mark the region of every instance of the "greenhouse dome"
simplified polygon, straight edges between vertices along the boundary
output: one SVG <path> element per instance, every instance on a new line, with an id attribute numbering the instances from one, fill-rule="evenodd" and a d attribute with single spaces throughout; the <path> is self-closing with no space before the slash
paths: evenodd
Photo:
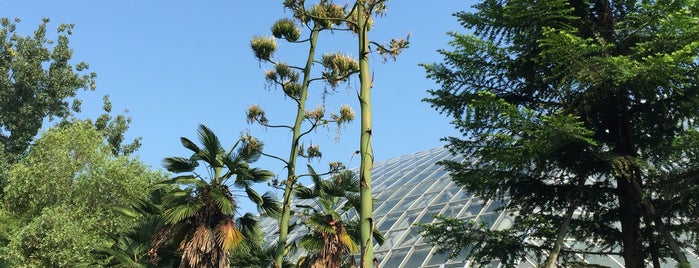
<path id="1" fill-rule="evenodd" d="M 433 222 L 433 215 L 438 214 L 449 217 L 482 221 L 493 229 L 503 229 L 512 226 L 513 220 L 512 212 L 496 212 L 495 208 L 499 207 L 500 203 L 479 198 L 463 190 L 452 181 L 450 176 L 441 166 L 434 163 L 443 160 L 461 160 L 460 156 L 455 158 L 446 148 L 438 148 L 375 163 L 372 175 L 375 202 L 374 216 L 378 228 L 386 238 L 385 244 L 375 246 L 374 255 L 382 267 L 423 267 L 427 268 L 500 267 L 500 263 L 494 262 L 486 266 L 476 265 L 469 261 L 467 255 L 448 260 L 447 255 L 438 253 L 435 247 L 422 238 L 416 225 Z M 609 267 L 620 268 L 624 267 L 621 255 L 576 255 L 577 261 L 596 267 Z M 271 234 L 277 231 L 277 221 L 266 217 L 262 222 L 265 233 Z M 537 260 L 533 255 L 521 260 L 518 267 L 537 267 L 541 260 Z M 687 251 L 687 256 L 694 267 L 699 267 L 699 259 L 691 252 Z M 298 239 L 301 234 L 297 229 L 288 236 L 290 240 Z M 566 247 L 576 247 L 574 241 L 568 241 Z M 663 267 L 674 267 L 676 263 L 664 263 Z M 277 243 L 273 240 L 266 243 Z"/>

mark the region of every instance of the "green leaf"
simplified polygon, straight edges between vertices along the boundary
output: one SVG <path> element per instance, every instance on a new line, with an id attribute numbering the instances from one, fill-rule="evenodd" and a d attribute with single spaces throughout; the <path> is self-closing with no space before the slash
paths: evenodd
<path id="1" fill-rule="evenodd" d="M 260 210 L 264 212 L 265 215 L 272 217 L 277 217 L 281 215 L 282 211 L 282 207 L 281 203 L 277 199 L 276 194 L 273 192 L 269 191 L 262 195 L 263 202 L 261 208 L 260 206 Z"/>
<path id="2" fill-rule="evenodd" d="M 180 139 L 183 146 L 191 151 L 196 154 L 200 152 L 201 151 L 199 147 L 194 143 L 192 141 L 185 137 L 181 137 Z"/>
<path id="3" fill-rule="evenodd" d="M 195 154 L 207 163 L 210 167 L 214 168 L 223 166 L 223 162 L 219 161 L 219 156 L 221 156 L 225 153 L 219 139 L 211 129 L 202 124 L 203 125 L 199 125 L 198 133 L 199 139 L 202 144 L 205 147 L 197 153 Z"/>
<path id="4" fill-rule="evenodd" d="M 195 161 L 181 157 L 168 157 L 163 160 L 163 166 L 169 171 L 175 173 L 192 172 L 199 164 Z"/>
<path id="5" fill-rule="evenodd" d="M 163 216 L 166 224 L 176 224 L 180 223 L 184 220 L 194 216 L 202 206 L 201 202 L 186 202 L 188 203 L 181 204 L 170 208 L 164 211 Z"/>

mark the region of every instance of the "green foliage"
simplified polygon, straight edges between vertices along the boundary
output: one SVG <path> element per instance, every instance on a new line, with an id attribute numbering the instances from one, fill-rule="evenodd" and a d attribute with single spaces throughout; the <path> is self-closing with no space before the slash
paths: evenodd
<path id="1" fill-rule="evenodd" d="M 294 193 L 299 200 L 313 200 L 316 206 L 305 206 L 297 205 L 299 220 L 303 221 L 301 226 L 306 229 L 306 234 L 299 239 L 298 244 L 308 254 L 300 259 L 301 267 L 338 267 L 342 264 L 346 265 L 352 262 L 352 255 L 359 252 L 361 240 L 358 219 L 350 219 L 358 214 L 359 202 L 359 180 L 355 172 L 349 171 L 343 171 L 326 180 L 321 179 L 309 165 L 309 172 L 312 176 L 314 185 L 310 188 L 299 185 Z M 383 237 L 378 231 L 374 234 L 379 244 L 383 244 Z"/>
<path id="2" fill-rule="evenodd" d="M 148 186 L 163 176 L 151 171 L 140 161 L 122 156 L 115 158 L 103 135 L 88 122 L 80 121 L 49 129 L 31 147 L 26 157 L 12 167 L 4 200 L 7 210 L 2 212 L 3 226 L 10 228 L 6 234 L 0 235 L 1 239 L 8 241 L 7 247 L 0 250 L 0 259 L 4 259 L 13 266 L 38 267 L 68 267 L 82 262 L 98 263 L 97 259 L 91 254 L 92 250 L 109 245 L 106 241 L 107 235 L 119 232 L 130 227 L 134 223 L 111 209 L 115 206 L 131 200 L 145 197 Z"/>
<path id="3" fill-rule="evenodd" d="M 108 144 L 112 147 L 111 149 L 114 156 L 123 155 L 130 155 L 141 147 L 141 138 L 139 137 L 135 139 L 129 144 L 122 144 L 125 138 L 125 134 L 128 129 L 131 122 L 131 118 L 121 114 L 114 117 L 110 116 L 109 114 L 112 108 L 111 102 L 108 95 L 103 96 L 103 109 L 105 113 L 101 115 L 96 119 L 94 124 L 97 130 L 102 131 L 107 140 Z"/>
<path id="4" fill-rule="evenodd" d="M 585 243 L 586 250 L 619 250 L 628 267 L 643 267 L 643 260 L 663 260 L 671 257 L 681 263 L 685 257 L 680 248 L 696 248 L 699 211 L 692 204 L 696 203 L 697 166 L 693 160 L 697 151 L 696 118 L 699 112 L 699 79 L 696 75 L 699 61 L 697 1 L 486 1 L 474 5 L 476 12 L 457 12 L 460 22 L 475 34 L 451 33 L 453 50 L 440 50 L 445 62 L 424 65 L 428 77 L 440 85 L 426 101 L 436 109 L 454 118 L 453 125 L 464 137 L 448 137 L 449 149 L 471 160 L 462 162 L 446 161 L 442 163 L 452 174 L 455 181 L 477 195 L 506 202 L 505 208 L 518 212 L 511 230 L 495 232 L 473 227 L 472 223 L 446 219 L 434 226 L 425 227 L 426 235 L 444 251 L 455 253 L 467 247 L 481 264 L 496 258 L 511 266 L 527 249 L 551 248 L 568 207 L 575 205 L 583 212 L 573 218 L 567 237 Z M 577 251 L 565 247 L 561 253 L 561 261 L 569 259 Z M 446 230 L 459 230 L 459 236 Z M 532 238 L 542 243 L 533 245 Z"/>
<path id="5" fill-rule="evenodd" d="M 58 26 L 56 33 L 56 40 L 50 40 L 51 35 L 47 33 L 48 19 L 44 19 L 31 36 L 22 36 L 15 31 L 19 19 L 11 20 L 7 18 L 0 18 L 0 86 L 0 143 L 5 154 L 14 162 L 24 153 L 41 127 L 44 119 L 64 118 L 80 110 L 80 100 L 75 98 L 79 89 L 90 90 L 95 89 L 94 78 L 97 76 L 93 73 L 84 73 L 88 66 L 84 61 L 71 66 L 72 50 L 69 45 L 69 38 L 72 33 L 73 24 L 62 24 Z"/>
<path id="6" fill-rule="evenodd" d="M 269 180 L 273 173 L 249 166 L 260 158 L 263 144 L 252 137 L 244 136 L 229 150 L 223 149 L 221 142 L 212 130 L 201 124 L 198 131 L 199 146 L 184 136 L 180 139 L 183 146 L 193 152 L 190 157 L 169 157 L 164 159 L 164 165 L 169 172 L 192 174 L 177 176 L 154 185 L 156 191 L 165 190 L 159 201 L 151 202 L 158 209 L 145 213 L 140 204 L 132 206 L 146 215 L 160 214 L 155 218 L 157 231 L 151 233 L 152 246 L 149 250 L 149 255 L 160 256 L 160 251 L 164 249 L 166 253 L 172 248 L 177 249 L 182 267 L 218 267 L 229 266 L 229 255 L 232 250 L 244 255 L 244 249 L 237 250 L 241 245 L 250 246 L 256 244 L 245 240 L 258 239 L 256 232 L 257 220 L 249 214 L 233 222 L 238 211 L 237 202 L 231 189 L 231 185 L 243 189 L 249 199 L 255 203 L 264 215 L 275 216 L 280 213 L 279 203 L 271 192 L 261 195 L 252 189 L 252 184 Z M 211 178 L 200 177 L 196 171 L 200 161 Z M 129 248 L 122 247 L 110 254 L 114 259 Z M 127 209 L 127 214 L 139 214 Z M 143 262 L 142 257 L 135 261 Z"/>

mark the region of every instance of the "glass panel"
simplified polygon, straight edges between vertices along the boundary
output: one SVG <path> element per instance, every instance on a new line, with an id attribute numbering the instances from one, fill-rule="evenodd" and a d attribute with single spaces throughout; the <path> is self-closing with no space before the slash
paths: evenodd
<path id="1" fill-rule="evenodd" d="M 410 227 L 412 228 L 409 228 L 406 235 L 403 239 L 399 244 L 398 246 L 408 246 L 416 244 L 421 239 L 421 235 L 419 232 L 419 228 L 415 227 Z"/>
<path id="2" fill-rule="evenodd" d="M 376 203 L 380 203 L 381 206 L 377 208 L 379 209 L 374 210 L 374 214 L 380 215 L 385 214 L 392 208 L 396 205 L 395 204 L 400 200 L 395 199 L 393 200 L 391 200 L 383 202 L 378 202 Z"/>
<path id="3" fill-rule="evenodd" d="M 438 192 L 448 188 L 451 184 L 451 180 L 448 178 L 439 178 L 434 180 L 436 181 L 435 184 L 426 192 L 430 193 L 433 192 Z"/>
<path id="4" fill-rule="evenodd" d="M 433 202 L 436 204 L 440 204 L 445 203 L 452 199 L 457 193 L 460 190 L 457 188 L 451 188 L 449 189 L 448 189 L 439 195 L 438 194 L 438 198 Z"/>
<path id="5" fill-rule="evenodd" d="M 399 267 L 401 263 L 409 252 L 410 248 L 406 248 L 402 249 L 392 250 L 391 254 L 388 259 L 387 259 L 382 263 L 381 267 Z"/>
<path id="6" fill-rule="evenodd" d="M 395 211 L 404 211 L 408 209 L 414 202 L 418 197 L 419 196 L 411 196 L 413 197 L 408 197 L 403 199 L 395 208 Z"/>
<path id="7" fill-rule="evenodd" d="M 374 252 L 374 258 L 377 259 L 379 263 L 385 258 L 388 252 L 386 251 L 376 251 L 378 252 Z M 358 260 L 357 264 L 361 263 Z M 360 260 L 362 259 L 357 259 Z"/>
<path id="8" fill-rule="evenodd" d="M 434 172 L 434 167 L 430 166 L 427 166 L 421 170 L 423 171 L 415 176 L 415 181 L 418 182 L 425 182 L 425 179 Z M 428 182 L 432 183 L 435 182 L 431 180 Z"/>
<path id="9" fill-rule="evenodd" d="M 402 229 L 404 230 L 392 230 L 388 232 L 385 236 L 386 239 L 383 245 L 380 245 L 378 248 L 379 250 L 396 248 L 395 247 L 400 241 L 405 233 L 406 233 L 407 229 Z"/>
<path id="10" fill-rule="evenodd" d="M 411 225 L 415 224 L 416 222 L 417 217 L 419 216 L 422 211 L 422 209 L 417 209 L 419 210 L 411 210 L 406 213 L 405 217 L 407 222 Z"/>
<path id="11" fill-rule="evenodd" d="M 432 247 L 431 245 L 423 245 L 416 247 L 412 254 L 404 264 L 404 267 L 420 267 L 421 265 L 428 255 Z"/>
<path id="12" fill-rule="evenodd" d="M 424 194 L 427 190 L 434 182 L 430 181 L 428 182 L 423 182 L 416 185 L 413 190 L 409 195 L 419 195 Z"/>
<path id="13" fill-rule="evenodd" d="M 477 222 L 485 222 L 487 227 L 490 228 L 497 218 L 498 218 L 499 214 L 500 213 L 486 213 L 488 214 L 484 214 L 478 217 Z"/>
<path id="14" fill-rule="evenodd" d="M 410 221 L 410 219 L 404 216 L 397 220 L 395 224 L 391 228 L 395 229 L 396 228 L 406 228 L 411 226 L 412 225 L 412 221 Z"/>
<path id="15" fill-rule="evenodd" d="M 467 201 L 461 201 L 459 202 L 455 202 L 449 203 L 444 212 L 442 212 L 442 215 L 448 217 L 454 218 L 458 217 L 459 213 L 464 207 L 466 205 Z"/>
<path id="16" fill-rule="evenodd" d="M 399 199 L 404 197 L 408 195 L 406 194 L 417 184 L 411 183 L 410 184 L 406 184 L 398 187 L 394 187 L 394 194 L 388 199 Z"/>
<path id="17" fill-rule="evenodd" d="M 392 225 L 397 221 L 400 216 L 401 216 L 402 212 L 396 212 L 398 213 L 393 213 L 386 216 L 385 220 L 378 226 L 379 230 L 384 231 L 389 230 Z"/>
<path id="18" fill-rule="evenodd" d="M 468 199 L 473 197 L 473 194 L 472 194 L 468 192 L 464 189 L 463 189 L 456 194 L 454 200 L 468 200 Z M 454 187 L 458 187 L 456 186 L 451 186 Z"/>
<path id="19" fill-rule="evenodd" d="M 440 214 L 440 212 L 443 207 L 444 206 L 431 206 L 427 208 L 427 210 L 424 215 L 420 218 L 419 222 L 422 224 L 431 223 L 433 219 L 433 215 L 438 214 Z"/>
<path id="20" fill-rule="evenodd" d="M 430 193 L 419 197 L 415 202 L 414 208 L 422 208 L 432 203 L 429 202 L 435 197 L 437 193 Z"/>
<path id="21" fill-rule="evenodd" d="M 413 169 L 409 171 L 408 170 L 404 170 L 406 171 L 400 173 L 400 176 L 396 182 L 396 185 L 401 185 L 406 184 L 410 182 L 414 182 L 412 180 L 415 175 L 417 171 L 417 169 Z"/>
<path id="22" fill-rule="evenodd" d="M 430 265 L 438 264 L 442 264 L 446 263 L 449 255 L 449 253 L 438 253 L 435 251 L 429 260 L 427 264 Z"/>
<path id="23" fill-rule="evenodd" d="M 387 191 L 379 192 L 377 190 L 377 193 L 379 194 L 375 195 L 376 200 L 379 201 L 384 201 L 388 199 L 388 198 L 393 192 L 389 190 L 385 190 Z"/>
<path id="24" fill-rule="evenodd" d="M 461 217 L 470 217 L 477 216 L 481 210 L 482 208 L 482 200 L 477 200 L 479 201 L 472 201 L 468 208 L 462 213 Z M 473 199 L 476 200 L 478 199 Z M 479 203 L 480 201 L 480 205 Z"/>

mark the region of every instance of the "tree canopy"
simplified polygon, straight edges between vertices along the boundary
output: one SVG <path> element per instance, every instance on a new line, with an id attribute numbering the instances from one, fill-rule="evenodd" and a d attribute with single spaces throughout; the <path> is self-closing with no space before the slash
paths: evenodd
<path id="1" fill-rule="evenodd" d="M 134 223 L 111 208 L 134 199 L 145 198 L 149 184 L 162 179 L 163 175 L 152 171 L 138 160 L 124 156 L 115 157 L 101 132 L 88 122 L 79 121 L 49 129 L 31 146 L 28 154 L 19 163 L 12 165 L 0 215 L 4 227 L 9 227 L 11 231 L 2 234 L 9 244 L 0 253 L 0 258 L 14 264 L 32 267 L 64 267 L 83 262 L 95 262 L 92 251 L 104 246 L 109 234 L 114 234 L 130 227 Z"/>
<path id="2" fill-rule="evenodd" d="M 441 50 L 444 62 L 424 65 L 428 77 L 440 85 L 426 101 L 442 113 L 454 118 L 454 125 L 464 136 L 447 138 L 451 151 L 467 156 L 470 162 L 442 162 L 460 185 L 480 196 L 508 201 L 504 207 L 517 215 L 513 228 L 506 230 L 489 230 L 471 222 L 448 219 L 425 229 L 428 237 L 439 243 L 440 249 L 456 253 L 465 248 L 481 263 L 497 258 L 510 267 L 527 252 L 554 249 L 557 238 L 575 238 L 584 251 L 622 255 L 627 267 L 644 267 L 647 260 L 655 266 L 668 259 L 686 263 L 682 247 L 696 250 L 699 213 L 696 206 L 699 180 L 697 163 L 698 136 L 696 120 L 699 115 L 699 23 L 698 1 L 614 1 L 604 0 L 506 1 L 486 0 L 474 6 L 476 11 L 456 13 L 457 18 L 472 34 L 451 33 L 453 50 Z M 564 246 L 560 261 L 572 260 L 580 250 Z M 446 230 L 461 230 L 459 236 Z"/>
<path id="3" fill-rule="evenodd" d="M 73 112 L 80 111 L 81 101 L 75 97 L 79 90 L 93 90 L 95 86 L 94 80 L 96 73 L 85 73 L 89 65 L 81 61 L 73 66 L 71 62 L 73 52 L 69 45 L 69 37 L 72 33 L 73 24 L 60 24 L 56 31 L 57 35 L 55 41 L 49 39 L 52 35 L 46 32 L 49 19 L 45 18 L 31 36 L 22 36 L 15 32 L 19 19 L 0 18 L 0 142 L 2 152 L 8 154 L 9 160 L 16 161 L 26 150 L 42 126 L 44 119 L 66 118 Z"/>

